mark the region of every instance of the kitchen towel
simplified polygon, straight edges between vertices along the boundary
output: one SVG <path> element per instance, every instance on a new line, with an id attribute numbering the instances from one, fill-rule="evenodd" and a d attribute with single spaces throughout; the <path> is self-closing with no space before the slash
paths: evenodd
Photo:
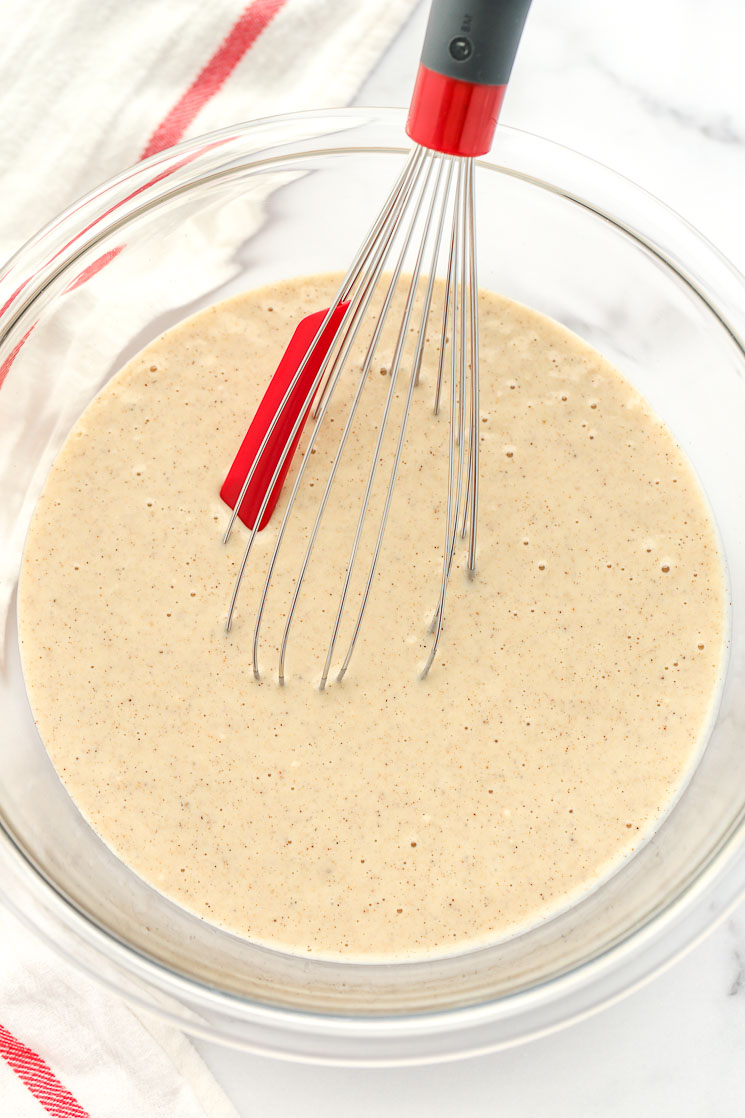
<path id="1" fill-rule="evenodd" d="M 2 201 L 0 208 L 0 262 L 58 212 L 115 173 L 162 148 L 210 130 L 264 115 L 347 104 L 416 5 L 416 0 L 222 0 L 64 0 L 4 0 L 0 7 L 0 73 Z"/>
<path id="2" fill-rule="evenodd" d="M 138 1017 L 122 1000 L 85 976 L 36 938 L 10 913 L 0 909 L 0 1113 L 6 1118 L 43 1118 L 46 1113 L 58 1118 L 237 1118 L 236 1112 L 185 1035 L 149 1016 Z"/>
<path id="3" fill-rule="evenodd" d="M 136 160 L 205 131 L 268 114 L 347 103 L 415 6 L 417 0 L 223 0 L 127 0 L 5 0 L 0 7 L 0 67 L 3 128 L 0 132 L 0 266 L 35 231 L 83 194 Z M 8 912 L 0 912 L 0 1113 L 22 1118 L 50 1114 L 60 1118 L 112 1118 L 133 1114 L 141 1118 L 230 1118 L 235 1112 L 187 1039 L 169 1027 L 138 1014 L 31 935 Z M 0 390 L 0 394 L 12 395 L 11 375 Z M 0 425 L 0 441 L 10 439 L 9 428 Z"/>

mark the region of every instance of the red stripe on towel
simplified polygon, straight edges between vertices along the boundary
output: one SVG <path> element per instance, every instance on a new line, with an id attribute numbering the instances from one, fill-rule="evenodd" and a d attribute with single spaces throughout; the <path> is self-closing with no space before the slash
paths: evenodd
<path id="1" fill-rule="evenodd" d="M 126 245 L 122 244 L 109 250 L 89 265 L 74 279 L 70 282 L 64 290 L 68 292 L 80 287 L 94 276 L 124 249 Z"/>
<path id="2" fill-rule="evenodd" d="M 269 23 L 288 0 L 254 0 L 245 9 L 226 37 L 186 92 L 169 112 L 152 135 L 142 155 L 143 159 L 179 142 L 199 111 L 220 89 L 233 70 Z M 73 237 L 70 242 L 54 254 L 52 260 L 119 206 L 192 160 L 204 151 L 223 142 L 219 140 L 184 157 L 181 161 L 162 172 L 106 211 Z M 121 247 L 106 254 L 82 273 L 66 290 L 71 290 L 83 283 L 119 253 Z M 0 366 L 0 388 L 12 365 L 33 329 L 33 325 Z M 0 317 L 32 278 L 28 276 L 0 310 Z"/>
<path id="3" fill-rule="evenodd" d="M 14 361 L 37 324 L 35 321 L 14 347 L 5 359 L 0 366 L 0 386 L 1 388 Z"/>
<path id="4" fill-rule="evenodd" d="M 287 0 L 254 0 L 246 8 L 231 30 L 197 77 L 155 130 L 142 153 L 143 159 L 179 142 L 201 109 L 220 89 L 231 73 L 265 28 L 284 5 Z"/>
<path id="5" fill-rule="evenodd" d="M 14 1037 L 7 1029 L 0 1025 L 0 1055 L 24 1084 L 32 1095 L 53 1118 L 90 1118 L 89 1114 L 77 1101 L 67 1088 L 61 1084 L 44 1060 L 33 1051 Z"/>

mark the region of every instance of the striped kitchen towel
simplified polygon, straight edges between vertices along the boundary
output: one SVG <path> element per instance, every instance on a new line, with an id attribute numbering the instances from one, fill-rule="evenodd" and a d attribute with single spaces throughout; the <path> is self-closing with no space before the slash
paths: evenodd
<path id="1" fill-rule="evenodd" d="M 347 104 L 415 7 L 418 0 L 226 0 L 64 0 L 4 0 L 0 7 L 0 73 L 2 205 L 0 209 L 0 263 L 52 217 L 87 191 L 144 156 L 206 131 L 266 115 Z"/>
<path id="2" fill-rule="evenodd" d="M 0 907 L 0 1114 L 5 1118 L 176 1118 L 238 1118 L 234 1108 L 188 1039 L 182 1033 L 150 1016 L 138 1016 L 120 999 L 83 975 L 34 936 L 11 913 Z"/>

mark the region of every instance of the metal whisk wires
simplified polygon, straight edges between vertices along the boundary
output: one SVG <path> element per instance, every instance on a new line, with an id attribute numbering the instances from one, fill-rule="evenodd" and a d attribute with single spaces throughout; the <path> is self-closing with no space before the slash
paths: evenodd
<path id="1" fill-rule="evenodd" d="M 277 464 L 244 550 L 228 611 L 226 630 L 230 629 L 240 587 L 264 511 L 310 402 L 320 393 L 313 412 L 314 423 L 277 534 L 258 605 L 253 634 L 253 671 L 259 679 L 259 648 L 261 627 L 276 563 L 304 474 L 353 346 L 385 273 L 387 287 L 362 364 L 349 411 L 337 446 L 295 584 L 280 643 L 278 677 L 284 683 L 286 655 L 292 624 L 319 529 L 389 312 L 398 287 L 408 283 L 404 308 L 389 371 L 389 384 L 319 686 L 326 687 L 348 599 L 393 402 L 403 365 L 408 364 L 408 385 L 378 527 L 351 635 L 336 680 L 342 680 L 348 668 L 358 639 L 375 576 L 396 483 L 410 411 L 421 368 L 440 256 L 446 256 L 444 313 L 439 334 L 439 360 L 433 408 L 437 415 L 449 364 L 449 430 L 447 494 L 440 587 L 431 626 L 432 640 L 421 675 L 427 675 L 436 654 L 442 631 L 446 594 L 458 534 L 468 538 L 467 570 L 475 570 L 479 467 L 478 323 L 473 158 L 444 155 L 417 145 L 351 266 L 311 346 L 290 383 L 249 470 L 224 537 L 226 543 L 246 493 L 266 447 L 331 316 L 341 303 L 349 303 L 336 335 L 306 395 Z M 405 343 L 411 327 L 419 285 L 426 284 L 413 359 L 404 362 Z"/>

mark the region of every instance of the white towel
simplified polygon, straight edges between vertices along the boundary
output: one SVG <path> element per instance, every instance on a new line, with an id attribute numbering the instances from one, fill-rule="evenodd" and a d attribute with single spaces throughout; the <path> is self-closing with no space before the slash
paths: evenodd
<path id="1" fill-rule="evenodd" d="M 0 73 L 2 201 L 0 208 L 0 261 L 66 206 L 99 183 L 156 149 L 219 127 L 265 115 L 347 104 L 415 6 L 414 0 L 241 0 L 6 0 L 0 6 Z"/>
<path id="2" fill-rule="evenodd" d="M 0 1113 L 8 1118 L 39 1118 L 46 1112 L 58 1118 L 193 1118 L 237 1118 L 236 1112 L 184 1034 L 149 1017 L 140 1018 L 105 988 L 85 978 L 33 936 L 17 919 L 3 909 L 0 913 L 0 1073 Z"/>
<path id="3" fill-rule="evenodd" d="M 0 208 L 0 264 L 34 232 L 82 194 L 143 156 L 198 133 L 264 115 L 347 103 L 416 4 L 414 0 L 214 0 L 4 0 L 0 7 L 0 74 L 2 201 Z M 59 1118 L 121 1118 L 122 1114 L 145 1118 L 228 1118 L 235 1112 L 188 1041 L 168 1027 L 140 1018 L 109 992 L 77 972 L 21 927 L 10 913 L 0 913 L 0 1113 L 22 1118 L 51 1114 Z M 0 387 L 0 467 L 23 453 L 12 426 L 24 410 L 11 373 Z M 0 571 L 0 591 L 10 591 L 8 567 Z M 9 531 L 0 506 L 0 529 Z"/>

